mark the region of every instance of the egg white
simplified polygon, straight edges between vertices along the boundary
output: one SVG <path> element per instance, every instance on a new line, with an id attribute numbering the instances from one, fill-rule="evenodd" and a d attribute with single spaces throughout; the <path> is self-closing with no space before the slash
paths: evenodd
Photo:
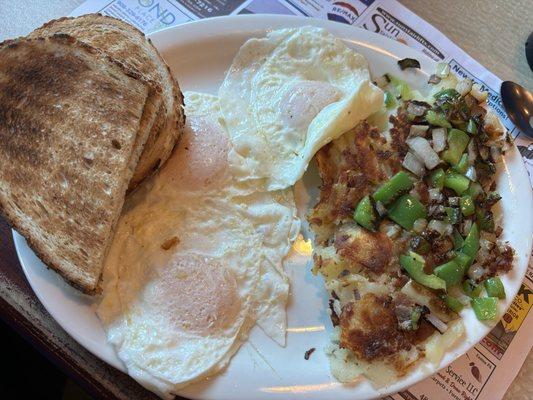
<path id="1" fill-rule="evenodd" d="M 177 204 L 165 198 L 153 203 L 139 205 L 123 214 L 106 266 L 103 298 L 97 312 L 107 332 L 108 339 L 116 348 L 118 356 L 125 364 L 131 376 L 148 388 L 165 397 L 186 384 L 213 373 L 224 367 L 247 334 L 250 324 L 247 320 L 253 317 L 253 304 L 256 288 L 260 278 L 261 238 L 251 223 L 243 221 L 238 210 L 230 204 L 203 202 L 192 208 L 190 204 Z M 171 237 L 176 237 L 180 241 L 166 251 L 162 246 Z"/>
<path id="2" fill-rule="evenodd" d="M 236 182 L 228 163 L 228 154 L 232 148 L 216 97 L 197 93 L 185 93 L 187 126 L 179 146 L 161 170 L 128 199 L 121 217 L 104 271 L 102 299 L 97 311 L 108 337 L 132 377 L 151 390 L 168 399 L 179 388 L 224 369 L 255 323 L 282 346 L 285 342 L 286 308 L 289 284 L 281 263 L 300 227 L 291 190 L 262 192 L 253 184 Z"/>
<path id="3" fill-rule="evenodd" d="M 219 90 L 221 109 L 234 149 L 230 158 L 234 174 L 242 181 L 252 180 L 270 190 L 282 189 L 293 185 L 304 173 L 310 160 L 319 148 L 336 138 L 379 109 L 383 102 L 383 92 L 371 83 L 367 62 L 365 58 L 346 46 L 343 42 L 323 29 L 312 27 L 304 27 L 273 31 L 264 38 L 248 40 L 239 50 Z"/>
<path id="4" fill-rule="evenodd" d="M 272 192 L 255 192 L 251 194 L 237 199 L 243 207 L 244 217 L 253 222 L 256 231 L 262 237 L 261 250 L 262 258 L 260 268 L 260 281 L 256 289 L 254 306 L 258 325 L 265 333 L 283 347 L 286 341 L 286 332 L 287 322 L 286 309 L 289 293 L 289 281 L 283 266 L 283 260 L 288 253 L 300 230 L 300 221 L 296 216 L 296 209 L 292 189 Z"/>

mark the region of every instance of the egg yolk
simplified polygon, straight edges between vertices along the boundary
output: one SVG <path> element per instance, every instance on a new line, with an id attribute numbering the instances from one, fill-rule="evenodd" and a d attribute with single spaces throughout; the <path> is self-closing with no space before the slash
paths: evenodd
<path id="1" fill-rule="evenodd" d="M 213 335 L 223 331 L 234 323 L 242 305 L 238 292 L 237 282 L 233 273 L 215 260 L 200 255 L 190 254 L 178 254 L 168 265 L 158 270 L 158 284 L 153 286 L 145 294 L 145 300 L 163 315 L 173 328 L 178 331 L 198 334 L 204 336 Z"/>
<path id="2" fill-rule="evenodd" d="M 285 91 L 279 105 L 283 115 L 284 122 L 289 126 L 298 130 L 303 130 L 306 132 L 311 122 L 323 108 L 330 104 L 339 100 L 341 96 L 340 90 L 328 83 L 317 81 L 304 81 L 291 84 Z"/>
<path id="3" fill-rule="evenodd" d="M 227 158 L 229 147 L 229 137 L 221 125 L 206 116 L 189 116 L 187 120 L 186 128 L 180 141 L 179 146 L 168 161 L 161 174 L 169 174 L 168 179 L 181 188 L 200 188 L 209 186 L 220 179 L 227 169 Z"/>

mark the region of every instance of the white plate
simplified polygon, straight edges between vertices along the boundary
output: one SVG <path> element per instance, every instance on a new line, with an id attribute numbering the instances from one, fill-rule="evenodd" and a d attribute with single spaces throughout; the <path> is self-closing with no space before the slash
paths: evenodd
<path id="1" fill-rule="evenodd" d="M 287 266 L 292 285 L 288 316 L 289 333 L 286 348 L 281 348 L 263 334 L 257 327 L 252 330 L 249 342 L 242 347 L 225 372 L 205 382 L 191 386 L 180 392 L 183 396 L 206 399 L 269 399 L 273 398 L 354 399 L 372 398 L 401 390 L 430 375 L 435 369 L 420 369 L 390 387 L 377 392 L 366 380 L 354 386 L 342 386 L 330 376 L 327 359 L 322 349 L 328 342 L 329 319 L 326 313 L 327 297 L 321 280 L 310 273 L 311 257 L 294 255 Z M 370 32 L 338 23 L 297 17 L 264 15 L 245 16 L 215 18 L 182 25 L 152 34 L 151 39 L 162 54 L 180 83 L 182 90 L 192 90 L 216 93 L 226 71 L 239 47 L 249 38 L 263 36 L 271 30 L 286 27 L 313 25 L 326 28 L 368 58 L 374 77 L 391 71 L 415 85 L 434 70 L 433 62 L 421 54 L 399 43 Z M 103 330 L 95 314 L 93 300 L 68 287 L 55 273 L 48 270 L 29 248 L 22 237 L 14 233 L 15 244 L 22 267 L 35 293 L 49 312 L 66 331 L 91 352 L 115 367 L 124 371 L 111 346 L 107 344 Z M 513 271 L 502 278 L 507 292 L 506 308 L 514 297 L 524 276 L 531 251 L 533 217 L 532 212 L 532 196 L 528 178 L 517 149 L 513 148 L 506 156 L 504 165 L 499 176 L 499 190 L 502 195 L 505 239 L 509 240 L 518 253 Z M 445 356 L 439 368 L 443 367 L 461 355 L 488 333 L 490 328 L 476 320 L 470 309 L 464 313 L 468 328 L 465 340 Z M 416 58 L 421 61 L 422 71 L 399 72 L 396 60 L 406 57 Z M 316 194 L 316 172 L 309 171 L 302 185 L 296 185 L 300 194 L 310 189 L 312 199 Z M 308 361 L 304 360 L 304 352 L 313 346 L 317 349 Z"/>

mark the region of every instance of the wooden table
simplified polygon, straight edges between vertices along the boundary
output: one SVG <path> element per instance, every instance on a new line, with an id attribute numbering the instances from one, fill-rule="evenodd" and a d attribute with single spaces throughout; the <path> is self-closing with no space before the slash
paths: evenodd
<path id="1" fill-rule="evenodd" d="M 98 398 L 139 399 L 151 399 L 156 397 L 138 385 L 135 381 L 96 358 L 74 341 L 49 315 L 34 295 L 23 274 L 16 255 L 9 226 L 0 217 L 0 317 L 23 336 L 42 353 L 74 379 L 91 394 Z M 529 0 L 518 0 L 507 2 L 503 0 L 482 1 L 400 0 L 403 4 L 435 26 L 477 60 L 504 80 L 513 80 L 533 90 L 533 73 L 527 65 L 524 53 L 524 43 L 533 27 L 533 2 Z M 36 2 L 29 0 L 13 2 L 0 4 L 0 40 L 25 34 L 50 19 L 66 15 L 83 1 L 77 0 Z M 533 358 L 530 354 L 517 380 L 518 386 L 525 384 L 533 369 Z M 512 390 L 505 396 L 507 400 L 523 398 L 523 394 Z M 494 24 L 504 29 L 494 29 Z"/>

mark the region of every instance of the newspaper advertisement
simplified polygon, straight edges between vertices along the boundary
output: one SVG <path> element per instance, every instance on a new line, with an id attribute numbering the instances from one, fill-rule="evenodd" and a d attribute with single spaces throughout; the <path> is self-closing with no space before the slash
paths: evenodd
<path id="1" fill-rule="evenodd" d="M 488 92 L 488 104 L 494 109 L 514 138 L 520 152 L 533 185 L 533 142 L 518 131 L 506 115 L 499 94 L 501 80 L 473 59 L 439 31 L 395 0 L 346 0 L 342 1 L 328 0 L 94 0 L 85 2 L 71 14 L 80 15 L 91 12 L 98 12 L 125 20 L 147 33 L 194 20 L 225 15 L 252 14 L 263 13 L 297 15 L 325 19 L 351 25 L 371 31 L 401 42 L 423 53 L 437 62 L 448 62 L 453 72 L 460 77 L 467 77 L 480 84 L 483 90 Z M 529 314 L 533 297 L 533 266 L 530 260 L 529 270 L 513 303 L 496 327 L 477 345 L 449 366 L 406 390 L 387 398 L 397 400 L 446 400 L 450 399 L 473 400 L 485 400 L 502 398 L 507 389 L 518 373 L 533 344 L 530 333 L 533 328 L 533 313 Z"/>

